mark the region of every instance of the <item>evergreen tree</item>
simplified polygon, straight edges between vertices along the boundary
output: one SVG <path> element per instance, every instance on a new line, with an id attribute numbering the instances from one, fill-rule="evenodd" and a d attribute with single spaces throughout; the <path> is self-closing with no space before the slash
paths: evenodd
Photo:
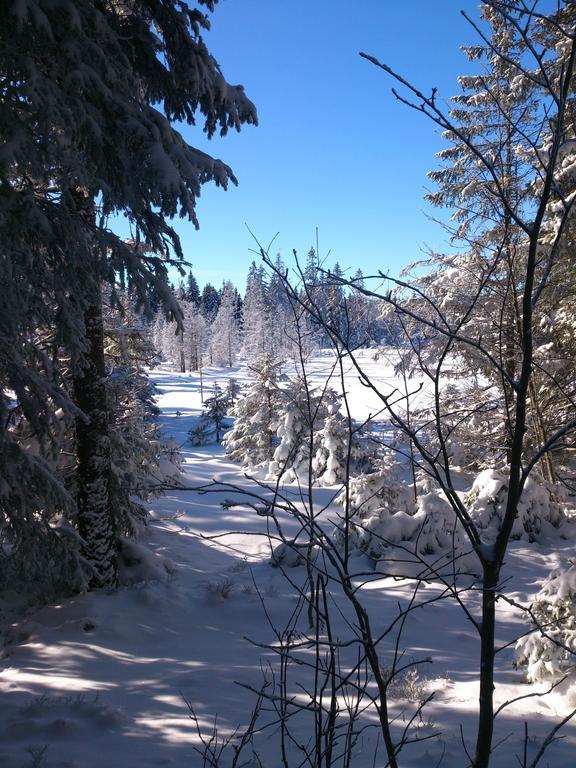
<path id="1" fill-rule="evenodd" d="M 273 352 L 272 345 L 273 324 L 270 312 L 270 306 L 267 300 L 264 270 L 253 261 L 250 266 L 246 284 L 242 316 L 242 322 L 243 338 L 242 353 L 250 362 L 254 362 L 263 356 Z"/>
<path id="2" fill-rule="evenodd" d="M 343 277 L 343 271 L 337 261 L 327 279 L 326 304 L 327 319 L 330 326 L 333 327 L 337 335 L 346 338 L 349 334 L 345 296 L 341 281 Z"/>
<path id="3" fill-rule="evenodd" d="M 195 445 L 202 445 L 213 441 L 220 443 L 224 432 L 228 425 L 226 418 L 229 407 L 229 402 L 226 394 L 221 388 L 218 383 L 215 383 L 212 395 L 205 400 L 203 412 L 195 425 L 190 431 L 191 442 Z"/>
<path id="4" fill-rule="evenodd" d="M 111 489 L 114 529 L 117 534 L 135 536 L 141 531 L 147 515 L 146 508 L 135 497 L 145 500 L 158 493 L 166 481 L 174 482 L 179 474 L 178 465 L 169 457 L 174 455 L 172 448 L 161 439 L 159 426 L 155 419 L 158 410 L 154 402 L 154 391 L 144 368 L 152 363 L 155 354 L 151 344 L 149 328 L 142 317 L 136 313 L 129 298 L 122 297 L 123 308 L 121 313 L 111 307 L 107 295 L 104 308 L 106 387 L 111 466 Z"/>
<path id="5" fill-rule="evenodd" d="M 184 310 L 184 341 L 188 356 L 189 366 L 189 370 L 194 371 L 198 371 L 202 369 L 203 365 L 203 358 L 207 340 L 208 330 L 206 321 L 202 313 L 192 304 L 186 304 Z"/>
<path id="6" fill-rule="evenodd" d="M 212 365 L 232 367 L 239 347 L 239 331 L 236 318 L 236 308 L 237 294 L 236 290 L 230 281 L 226 281 L 223 285 L 221 303 L 211 329 Z"/>
<path id="7" fill-rule="evenodd" d="M 219 292 L 208 282 L 203 289 L 200 302 L 200 307 L 201 311 L 208 323 L 212 323 L 217 315 L 221 300 Z"/>
<path id="8" fill-rule="evenodd" d="M 187 274 L 185 291 L 184 296 L 186 301 L 194 305 L 194 307 L 199 307 L 201 298 L 198 283 L 191 269 Z"/>
<path id="9" fill-rule="evenodd" d="M 287 482 L 299 481 L 308 477 L 315 478 L 325 470 L 325 463 L 313 462 L 320 447 L 322 430 L 329 412 L 328 406 L 332 403 L 334 394 L 330 391 L 321 392 L 306 389 L 305 383 L 301 377 L 295 377 L 282 392 L 282 400 L 280 416 L 276 432 L 277 444 L 269 469 L 270 475 L 280 477 Z"/>
<path id="10" fill-rule="evenodd" d="M 275 435 L 278 424 L 281 399 L 278 383 L 281 364 L 269 355 L 263 355 L 252 368 L 256 378 L 243 398 L 239 399 L 230 414 L 234 419 L 233 427 L 226 435 L 223 442 L 231 459 L 253 467 L 267 464 L 273 457 L 276 443 Z"/>
<path id="11" fill-rule="evenodd" d="M 170 243 L 177 258 L 182 255 L 178 238 L 167 220 L 177 212 L 197 223 L 194 206 L 202 183 L 212 181 L 224 187 L 235 179 L 229 167 L 188 145 L 172 125 L 176 120 L 192 123 L 201 112 L 208 135 L 257 120 L 255 111 L 241 88 L 228 85 L 201 38 L 209 23 L 206 14 L 181 2 L 123 4 L 121 14 L 116 3 L 63 0 L 55 5 L 34 0 L 28 3 L 7 2 L 0 31 L 0 70 L 10 74 L 10 86 L 1 92 L 0 126 L 2 194 L 1 283 L 9 313 L 1 334 L 3 369 L 2 391 L 13 391 L 46 457 L 57 444 L 60 414 L 78 415 L 76 434 L 78 469 L 78 525 L 85 542 L 84 556 L 92 569 L 94 585 L 113 585 L 116 579 L 115 536 L 112 521 L 110 488 L 111 476 L 100 291 L 101 281 L 123 280 L 147 311 L 153 297 L 169 305 L 165 257 Z M 12 466 L 27 466 L 37 478 L 16 491 L 13 470 L 6 472 L 0 501 L 7 525 L 15 532 L 15 513 L 32 523 L 39 509 L 47 521 L 59 505 L 70 504 L 53 482 L 45 493 L 47 465 L 40 460 L 30 465 L 12 431 L 3 427 L 1 456 L 12 455 Z M 73 377 L 73 386 L 66 388 L 35 328 L 44 325 L 52 331 L 49 346 L 66 351 Z M 124 213 L 138 236 L 135 244 L 126 244 L 104 225 L 109 213 Z"/>
<path id="12" fill-rule="evenodd" d="M 325 276 L 321 271 L 319 259 L 315 249 L 311 247 L 308 252 L 306 261 L 306 265 L 303 273 L 305 289 L 305 294 L 302 298 L 311 305 L 313 312 L 323 318 L 328 318 L 328 282 Z M 313 319 L 312 325 L 317 334 L 320 348 L 326 346 L 328 342 L 328 338 L 326 330 L 320 321 Z"/>
<path id="13" fill-rule="evenodd" d="M 364 279 L 362 271 L 359 268 L 352 279 L 352 283 L 360 290 L 353 290 L 347 300 L 347 316 L 348 326 L 347 330 L 350 346 L 354 348 L 368 344 L 373 338 L 370 332 L 372 309 L 374 302 L 361 293 L 365 288 Z"/>
<path id="14" fill-rule="evenodd" d="M 271 348 L 277 356 L 283 353 L 289 354 L 295 338 L 294 313 L 284 282 L 287 273 L 285 265 L 281 258 L 280 254 L 277 254 L 271 271 L 266 294 L 267 303 L 271 317 Z"/>
<path id="15" fill-rule="evenodd" d="M 230 407 L 233 408 L 241 394 L 242 388 L 238 381 L 233 377 L 229 377 L 226 388 L 226 396 Z"/>

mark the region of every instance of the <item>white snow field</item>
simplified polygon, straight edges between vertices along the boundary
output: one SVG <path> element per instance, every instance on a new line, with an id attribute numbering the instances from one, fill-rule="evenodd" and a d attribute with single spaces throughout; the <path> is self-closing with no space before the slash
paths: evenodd
<path id="1" fill-rule="evenodd" d="M 266 531 L 267 519 L 247 507 L 222 508 L 220 501 L 235 496 L 231 491 L 202 495 L 194 491 L 173 491 L 154 501 L 146 544 L 155 555 L 135 546 L 127 576 L 132 582 L 112 594 L 91 593 L 35 610 L 8 627 L 0 667 L 0 768 L 125 768 L 210 766 L 197 750 L 201 742 L 186 702 L 190 703 L 205 734 L 223 737 L 248 724 L 256 697 L 250 689 L 260 689 L 263 675 L 278 674 L 277 657 L 265 644 L 275 641 L 272 625 L 281 631 L 296 605 L 298 586 L 305 584 L 305 567 L 272 568 Z M 464 749 L 473 750 L 478 696 L 477 671 L 479 647 L 476 631 L 453 599 L 431 602 L 409 614 L 401 640 L 405 663 L 430 657 L 417 678 L 406 676 L 392 691 L 393 736 L 397 739 L 423 697 L 435 691 L 434 698 L 414 721 L 411 735 L 435 737 L 405 746 L 399 756 L 399 765 L 411 768 L 463 768 L 469 764 Z M 523 672 L 512 668 L 513 647 L 508 647 L 497 655 L 497 706 L 517 696 L 531 695 L 503 710 L 497 719 L 493 765 L 502 768 L 522 765 L 524 750 L 533 757 L 554 725 L 576 705 L 557 691 L 544 698 L 533 695 L 548 686 L 526 684 Z M 185 458 L 184 481 L 191 488 L 216 480 L 252 490 L 254 485 L 217 445 L 191 448 L 186 435 L 200 409 L 199 376 L 154 370 L 164 432 L 179 441 Z M 561 540 L 552 547 L 513 541 L 505 575 L 508 596 L 526 602 L 547 573 L 573 552 L 573 545 Z M 415 581 L 384 578 L 369 580 L 360 593 L 376 632 L 388 626 L 412 597 Z M 260 763 L 247 748 L 236 766 L 282 768 L 280 734 L 271 714 L 262 711 L 254 744 Z M 365 726 L 353 749 L 352 768 L 371 768 L 387 764 L 374 711 L 365 711 L 361 721 Z M 540 765 L 556 768 L 574 768 L 576 751 L 576 728 L 568 723 L 548 749 Z M 289 723 L 294 740 L 285 746 L 290 768 L 306 764 L 299 749 L 313 734 L 313 716 L 301 714 Z M 504 645 L 527 629 L 521 614 L 498 602 L 498 644 Z M 376 398 L 350 373 L 346 379 L 355 417 L 362 418 L 379 409 Z M 330 594 L 335 638 L 350 638 L 350 610 L 336 590 Z M 305 665 L 295 665 L 290 669 L 289 694 L 304 702 L 313 677 Z M 203 373 L 206 390 L 217 380 L 223 387 L 231 373 L 242 383 L 250 377 L 246 368 L 207 370 Z M 367 351 L 365 359 L 373 375 L 384 383 L 393 381 L 393 369 L 381 359 L 372 362 Z M 329 356 L 319 356 L 312 364 L 313 379 L 322 382 L 331 364 Z M 390 664 L 396 635 L 394 631 L 381 642 L 382 666 Z M 419 599 L 428 601 L 442 591 L 439 583 L 422 584 Z M 318 500 L 326 504 L 338 489 L 320 488 Z M 229 767 L 234 754 L 228 749 L 219 765 Z M 296 521 L 285 518 L 286 531 L 296 533 Z M 466 594 L 468 605 L 474 610 L 476 594 Z M 356 651 L 342 648 L 343 663 Z"/>

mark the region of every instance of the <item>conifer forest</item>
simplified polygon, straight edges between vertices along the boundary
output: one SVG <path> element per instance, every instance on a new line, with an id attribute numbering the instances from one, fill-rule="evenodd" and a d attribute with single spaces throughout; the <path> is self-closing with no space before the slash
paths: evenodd
<path id="1" fill-rule="evenodd" d="M 184 225 L 202 229 L 205 188 L 229 200 L 243 177 L 216 155 L 254 140 L 272 169 L 266 141 L 257 144 L 266 119 L 249 85 L 232 85 L 210 45 L 224 0 L 0 0 L 0 768 L 573 768 L 576 754 L 576 207 L 576 6 L 571 0 L 485 0 L 462 12 L 467 30 L 448 96 L 434 88 L 434 60 L 424 63 L 418 81 L 405 73 L 418 45 L 405 40 L 405 68 L 382 50 L 351 51 L 399 123 L 414 120 L 441 143 L 420 183 L 446 247 L 420 250 L 396 272 L 388 266 L 385 236 L 376 268 L 358 252 L 320 249 L 317 229 L 305 247 L 281 248 L 250 233 L 250 265 L 240 281 L 229 259 L 208 265 L 183 237 Z M 370 112 L 342 87 L 342 101 L 323 129 L 334 130 L 343 110 Z M 374 153 L 370 173 L 381 176 L 382 207 L 395 183 Z M 263 198 L 281 194 L 281 179 L 259 181 Z M 340 13 L 339 3 L 318 2 L 322 14 Z M 303 187 L 312 183 L 304 167 L 297 169 Z M 221 278 L 204 280 L 209 265 Z M 242 10 L 249 0 L 226 0 Z"/>

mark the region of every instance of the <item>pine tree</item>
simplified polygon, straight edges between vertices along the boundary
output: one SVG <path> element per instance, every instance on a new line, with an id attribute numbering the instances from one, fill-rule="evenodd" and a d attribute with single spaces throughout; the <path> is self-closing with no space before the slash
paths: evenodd
<path id="1" fill-rule="evenodd" d="M 269 355 L 264 355 L 253 365 L 254 381 L 243 398 L 238 400 L 230 414 L 234 419 L 233 427 L 226 435 L 223 442 L 231 459 L 253 467 L 267 464 L 273 457 L 276 444 L 275 435 L 278 424 L 281 395 L 278 386 L 281 364 Z"/>
<path id="2" fill-rule="evenodd" d="M 226 395 L 230 408 L 233 408 L 241 394 L 242 390 L 241 386 L 235 377 L 229 377 L 226 388 Z"/>
<path id="3" fill-rule="evenodd" d="M 122 312 L 112 309 L 107 295 L 104 308 L 106 387 L 111 464 L 111 494 L 114 519 L 114 530 L 121 535 L 135 536 L 141 531 L 147 516 L 147 510 L 135 496 L 144 501 L 158 493 L 166 482 L 174 482 L 179 476 L 178 462 L 172 447 L 161 440 L 159 424 L 154 420 L 159 411 L 154 402 L 154 389 L 147 376 L 145 367 L 151 364 L 155 356 L 147 323 L 134 309 L 130 297 L 122 296 Z"/>
<path id="4" fill-rule="evenodd" d="M 246 284 L 242 316 L 242 330 L 243 334 L 242 355 L 255 365 L 259 358 L 273 352 L 273 328 L 275 324 L 272 320 L 269 303 L 267 299 L 267 288 L 265 282 L 264 270 L 257 267 L 254 260 L 250 266 Z"/>
<path id="5" fill-rule="evenodd" d="M 191 303 L 196 307 L 200 307 L 200 293 L 198 283 L 191 269 L 187 274 L 185 292 L 184 296 L 187 302 Z"/>
<path id="6" fill-rule="evenodd" d="M 307 253 L 306 264 L 303 273 L 305 293 L 302 297 L 303 302 L 310 304 L 314 314 L 322 318 L 328 318 L 328 282 L 321 270 L 318 254 L 312 246 Z M 326 330 L 320 321 L 312 319 L 312 328 L 316 331 L 320 348 L 326 346 L 328 342 Z"/>
<path id="7" fill-rule="evenodd" d="M 4 181 L 1 201 L 3 227 L 0 282 L 12 315 L 2 333 L 3 390 L 14 390 L 26 414 L 38 413 L 28 421 L 41 446 L 53 445 L 59 431 L 57 409 L 64 407 L 67 415 L 77 414 L 77 446 L 80 484 L 77 499 L 79 526 L 87 543 L 84 555 L 93 566 L 93 584 L 114 584 L 116 576 L 114 542 L 110 506 L 110 464 L 102 358 L 101 281 L 112 282 L 119 278 L 138 295 L 138 300 L 148 312 L 155 300 L 170 304 L 165 258 L 170 242 L 178 259 L 182 254 L 178 238 L 167 220 L 177 212 L 196 223 L 195 203 L 202 183 L 212 181 L 224 187 L 235 179 L 229 167 L 188 145 L 172 124 L 177 121 L 194 122 L 199 111 L 204 116 L 207 135 L 256 122 L 256 112 L 241 88 L 228 85 L 202 40 L 202 32 L 209 24 L 206 14 L 181 2 L 127 4 L 119 14 L 117 4 L 64 1 L 53 5 L 33 0 L 29 3 L 7 2 L 0 31 L 0 70 L 10 73 L 10 86 L 0 93 L 0 142 L 4 148 L 0 162 L 0 175 Z M 68 391 L 34 330 L 42 321 L 53 331 L 51 345 L 68 353 L 75 384 Z M 109 214 L 123 212 L 137 234 L 135 244 L 126 244 L 104 225 Z M 42 483 L 29 482 L 21 504 L 29 518 L 55 500 L 38 491 Z M 19 456 L 15 464 L 26 461 L 10 430 L 3 429 L 2 441 L 8 452 Z M 5 488 L 2 502 L 13 504 L 13 489 Z M 45 472 L 46 465 L 34 464 L 34 472 Z"/>
<path id="8" fill-rule="evenodd" d="M 284 282 L 287 272 L 286 267 L 280 255 L 276 255 L 269 279 L 266 294 L 267 304 L 271 317 L 270 342 L 272 351 L 277 355 L 291 355 L 295 341 L 295 320 L 293 308 Z"/>
<path id="9" fill-rule="evenodd" d="M 212 325 L 211 331 L 212 365 L 232 367 L 239 347 L 239 331 L 236 318 L 237 292 L 230 281 L 226 281 L 223 285 L 220 307 Z"/>
<path id="10" fill-rule="evenodd" d="M 208 323 L 212 323 L 217 315 L 221 300 L 219 292 L 208 282 L 203 289 L 200 302 L 200 307 L 201 311 Z"/>
<path id="11" fill-rule="evenodd" d="M 316 479 L 319 473 L 325 471 L 325 464 L 314 460 L 320 448 L 322 431 L 329 413 L 328 407 L 333 401 L 335 394 L 328 390 L 322 392 L 307 389 L 302 378 L 298 376 L 289 382 L 288 386 L 282 389 L 281 409 L 276 432 L 277 445 L 268 469 L 271 476 L 280 477 L 286 482 L 299 481 L 304 478 Z"/>
<path id="12" fill-rule="evenodd" d="M 214 441 L 220 443 L 224 432 L 227 426 L 226 422 L 226 418 L 229 408 L 229 402 L 226 394 L 221 388 L 216 382 L 211 396 L 205 400 L 203 412 L 195 425 L 190 431 L 191 442 L 196 445 L 202 445 Z"/>
<path id="13" fill-rule="evenodd" d="M 371 311 L 375 302 L 371 300 L 360 292 L 365 288 L 364 279 L 362 271 L 359 268 L 352 279 L 353 284 L 359 290 L 353 290 L 348 298 L 346 303 L 348 328 L 347 329 L 350 346 L 354 348 L 361 346 L 366 346 L 373 338 L 370 326 L 373 319 L 373 312 Z"/>
<path id="14" fill-rule="evenodd" d="M 350 433 L 350 426 L 346 418 L 340 411 L 340 398 L 333 392 L 327 391 L 324 396 L 327 412 L 324 423 L 316 438 L 318 444 L 313 461 L 313 467 L 314 473 L 320 485 L 333 485 L 345 481 L 348 462 L 348 453 L 353 437 Z M 351 463 L 348 469 L 352 471 L 353 467 Z"/>
<path id="15" fill-rule="evenodd" d="M 326 316 L 330 326 L 333 327 L 337 335 L 346 338 L 349 336 L 349 331 L 347 317 L 346 302 L 341 281 L 343 277 L 343 271 L 337 261 L 327 278 L 326 309 L 327 314 Z"/>
<path id="16" fill-rule="evenodd" d="M 208 331 L 206 320 L 198 308 L 191 304 L 186 304 L 184 308 L 184 341 L 188 356 L 190 371 L 200 371 L 203 367 L 203 359 L 206 343 Z"/>

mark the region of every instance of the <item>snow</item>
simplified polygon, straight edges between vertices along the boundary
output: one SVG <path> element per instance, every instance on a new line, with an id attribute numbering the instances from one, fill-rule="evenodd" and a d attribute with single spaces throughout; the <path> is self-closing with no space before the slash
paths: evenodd
<path id="1" fill-rule="evenodd" d="M 0 669 L 0 765 L 5 768 L 39 765 L 49 768 L 145 768 L 149 766 L 202 766 L 197 729 L 186 702 L 192 707 L 201 729 L 210 735 L 216 719 L 219 738 L 247 725 L 256 696 L 244 686 L 260 689 L 263 669 L 277 664 L 277 655 L 265 645 L 275 640 L 272 628 L 286 627 L 307 574 L 292 551 L 267 538 L 270 517 L 256 514 L 239 492 L 253 492 L 253 484 L 216 444 L 193 448 L 187 434 L 201 410 L 198 376 L 161 369 L 153 372 L 164 433 L 182 446 L 184 480 L 189 488 L 219 482 L 219 491 L 210 494 L 177 489 L 154 501 L 146 546 L 129 542 L 123 555 L 124 586 L 112 593 L 94 592 L 28 612 L 23 618 L 11 613 L 8 602 L 2 607 L 4 646 Z M 455 768 L 467 764 L 461 741 L 460 725 L 469 750 L 473 744 L 478 695 L 477 670 L 479 643 L 472 624 L 453 600 L 432 600 L 443 592 L 442 584 L 432 581 L 418 585 L 417 601 L 426 604 L 409 613 L 401 640 L 405 663 L 432 658 L 415 672 L 398 677 L 391 688 L 391 713 L 398 719 L 392 733 L 398 735 L 423 694 L 436 692 L 417 726 L 421 735 L 440 731 L 439 737 L 408 746 L 401 753 L 400 764 L 409 768 Z M 524 723 L 528 723 L 528 754 L 533 756 L 552 727 L 570 710 L 566 698 L 556 691 L 545 698 L 532 696 L 506 708 L 496 720 L 494 767 L 514 766 L 524 749 Z M 508 598 L 527 604 L 551 569 L 559 569 L 574 550 L 570 541 L 557 540 L 552 548 L 520 538 L 512 543 L 503 577 Z M 498 601 L 498 645 L 512 644 L 497 656 L 496 706 L 519 695 L 547 690 L 549 683 L 527 684 L 524 673 L 513 668 L 513 639 L 527 630 L 524 617 L 509 604 Z M 417 582 L 368 575 L 360 593 L 377 633 L 386 628 L 413 596 Z M 568 724 L 546 753 L 543 764 L 563 768 L 574 765 L 575 729 Z M 364 730 L 355 747 L 353 768 L 385 764 L 376 728 Z M 379 409 L 378 399 L 349 372 L 346 382 L 354 417 L 363 418 Z M 278 728 L 272 727 L 256 735 L 256 747 L 266 768 L 280 766 Z M 205 391 L 232 376 L 244 385 L 251 379 L 246 368 L 204 370 Z M 333 633 L 345 639 L 349 634 L 350 609 L 341 601 L 333 617 Z M 379 380 L 394 385 L 392 366 L 365 353 L 365 360 Z M 291 669 L 290 688 L 306 701 L 301 685 L 308 686 L 312 678 L 304 665 Z M 328 355 L 316 357 L 311 366 L 312 384 L 322 384 L 332 364 Z M 302 713 L 292 721 L 299 740 L 310 737 L 313 719 Z M 382 667 L 391 665 L 395 632 L 382 643 Z M 338 488 L 318 488 L 318 506 L 330 503 Z M 462 595 L 472 613 L 478 615 L 478 592 Z M 298 535 L 298 523 L 286 516 L 282 520 L 288 537 Z M 369 572 L 368 558 L 358 551 L 353 555 L 359 571 Z M 299 765 L 295 747 L 289 748 L 291 765 Z M 336 588 L 330 590 L 332 602 L 343 598 Z M 298 502 L 297 487 L 283 489 Z M 236 506 L 220 505 L 225 499 L 236 499 Z"/>

